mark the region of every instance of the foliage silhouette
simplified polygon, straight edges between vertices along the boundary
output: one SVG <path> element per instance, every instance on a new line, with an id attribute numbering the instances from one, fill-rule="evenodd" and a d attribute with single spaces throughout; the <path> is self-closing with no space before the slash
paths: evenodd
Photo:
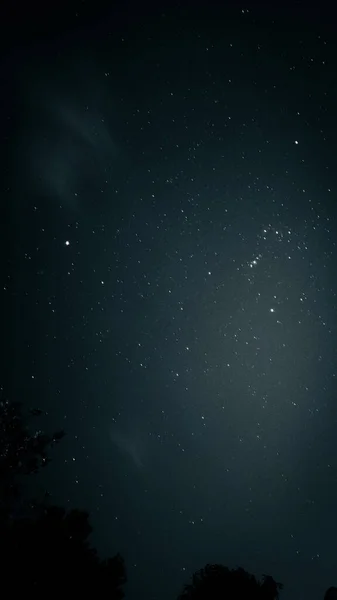
<path id="1" fill-rule="evenodd" d="M 41 599 L 49 588 L 54 594 L 75 593 L 95 594 L 95 597 L 108 593 L 111 600 L 121 600 L 125 595 L 121 588 L 126 582 L 124 562 L 119 554 L 107 560 L 100 560 L 95 549 L 89 546 L 88 537 L 92 531 L 88 519 L 88 513 L 77 510 L 67 512 L 62 508 L 51 506 L 42 510 L 36 518 L 13 519 L 1 528 L 0 551 L 2 558 L 0 565 L 0 573 L 3 589 L 10 589 L 12 598 L 23 594 L 33 595 Z"/>
<path id="2" fill-rule="evenodd" d="M 44 414 L 40 410 L 32 409 L 25 415 L 21 403 L 1 399 L 0 404 L 0 504 L 1 513 L 8 511 L 20 494 L 20 484 L 22 476 L 34 474 L 49 463 L 47 452 L 54 444 L 59 442 L 65 434 L 62 430 L 50 436 L 43 434 L 40 430 L 36 430 L 32 433 L 29 426 L 31 418 Z"/>
<path id="3" fill-rule="evenodd" d="M 62 508 L 47 505 L 46 500 L 40 503 L 27 503 L 26 510 L 20 513 L 28 516 L 18 518 L 17 505 L 22 493 L 22 476 L 34 474 L 49 463 L 48 450 L 64 436 L 62 431 L 49 436 L 39 431 L 32 433 L 29 427 L 31 417 L 42 415 L 40 410 L 32 410 L 25 414 L 20 403 L 12 403 L 6 400 L 0 402 L 0 507 L 1 511 L 0 530 L 0 575 L 2 583 L 2 589 L 10 591 L 11 597 L 28 594 L 42 600 L 50 590 L 55 594 L 67 593 L 104 595 L 108 593 L 111 600 L 120 600 L 125 597 L 122 587 L 126 582 L 124 559 L 118 554 L 106 560 L 101 560 L 98 556 L 96 550 L 89 545 L 88 538 L 92 531 L 88 518 L 88 513 L 78 510 L 67 511 Z"/>
<path id="4" fill-rule="evenodd" d="M 205 567 L 193 574 L 191 584 L 186 584 L 181 594 L 179 595 L 177 600 L 238 600 L 242 598 L 249 598 L 249 600 L 277 600 L 279 593 L 277 591 L 283 589 L 283 585 L 274 581 L 272 577 L 268 575 L 263 575 L 263 582 L 257 581 L 255 577 L 240 567 L 236 569 L 231 570 L 224 566 L 219 564 L 207 564 Z"/>
<path id="5" fill-rule="evenodd" d="M 327 589 L 324 596 L 324 600 L 337 600 L 337 587 L 333 586 L 331 586 L 331 587 Z"/>

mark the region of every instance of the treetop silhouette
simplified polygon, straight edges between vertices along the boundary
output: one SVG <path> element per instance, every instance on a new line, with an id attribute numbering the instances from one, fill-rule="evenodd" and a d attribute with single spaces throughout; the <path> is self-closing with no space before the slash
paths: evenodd
<path id="1" fill-rule="evenodd" d="M 220 564 L 209 564 L 192 575 L 192 583 L 185 585 L 182 593 L 178 596 L 178 600 L 238 600 L 242 598 L 249 598 L 249 600 L 277 600 L 280 591 L 283 587 L 283 585 L 274 581 L 272 577 L 264 574 L 262 583 L 258 581 L 255 577 L 240 567 L 232 570 Z"/>

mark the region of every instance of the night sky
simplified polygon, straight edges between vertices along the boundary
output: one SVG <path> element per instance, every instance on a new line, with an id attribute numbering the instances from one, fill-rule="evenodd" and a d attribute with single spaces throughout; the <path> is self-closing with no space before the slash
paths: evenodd
<path id="1" fill-rule="evenodd" d="M 244 6 L 196 8 L 196 3 L 171 2 L 169 7 L 126 6 L 109 10 L 79 2 L 52 14 L 38 11 L 9 16 L 7 41 L 1 48 L 2 95 L 1 100 L 2 145 L 7 151 L 2 166 L 2 241 L 5 359 L 2 379 L 7 396 L 48 412 L 42 424 L 50 432 L 64 428 L 67 435 L 52 453 L 52 464 L 36 479 L 36 494 L 48 489 L 55 503 L 89 510 L 94 532 L 91 540 L 103 557 L 119 552 L 125 557 L 128 579 L 125 600 L 173 600 L 194 571 L 211 562 L 243 567 L 260 578 L 265 572 L 284 584 L 283 600 L 323 598 L 325 589 L 337 582 L 336 336 L 337 276 L 336 144 L 337 128 L 337 41 L 327 13 L 307 12 L 298 5 L 270 10 Z"/>

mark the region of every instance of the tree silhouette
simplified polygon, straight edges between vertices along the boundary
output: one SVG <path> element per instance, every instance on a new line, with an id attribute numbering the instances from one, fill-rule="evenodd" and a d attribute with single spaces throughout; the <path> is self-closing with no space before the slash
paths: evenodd
<path id="1" fill-rule="evenodd" d="M 88 538 L 92 530 L 88 520 L 88 513 L 77 510 L 67 512 L 62 508 L 52 506 L 44 509 L 38 517 L 34 518 L 13 519 L 1 528 L 0 551 L 2 558 L 0 565 L 0 574 L 3 589 L 10 589 L 12 598 L 25 593 L 40 598 L 52 589 L 53 594 L 80 593 L 100 595 L 107 594 L 111 600 L 121 600 L 125 595 L 121 588 L 126 582 L 124 561 L 119 554 L 107 560 L 100 560 L 95 549 L 89 546 Z"/>
<path id="2" fill-rule="evenodd" d="M 331 587 L 327 589 L 324 596 L 324 600 L 337 600 L 337 587 L 331 586 Z"/>
<path id="3" fill-rule="evenodd" d="M 240 567 L 236 569 L 231 570 L 222 565 L 216 564 L 209 564 L 192 575 L 192 583 L 185 585 L 183 590 L 176 600 L 237 600 L 241 598 L 249 598 L 249 600 L 276 600 L 278 597 L 278 590 L 283 588 L 282 584 L 276 583 L 272 577 L 265 575 L 262 583 L 256 580 L 256 578 Z"/>
<path id="4" fill-rule="evenodd" d="M 20 493 L 20 484 L 22 476 L 34 474 L 49 463 L 47 452 L 53 445 L 61 440 L 64 435 L 63 431 L 56 432 L 51 436 L 46 435 L 41 431 L 36 429 L 32 432 L 29 426 L 32 418 L 43 414 L 41 410 L 31 409 L 25 415 L 21 403 L 6 400 L 0 401 L 0 506 L 2 517 L 13 505 Z"/>
<path id="5" fill-rule="evenodd" d="M 274 580 L 272 576 L 263 574 L 263 582 L 261 585 L 261 589 L 262 597 L 268 599 L 279 599 L 279 590 L 283 590 L 283 584 Z"/>
<path id="6" fill-rule="evenodd" d="M 0 575 L 3 590 L 10 591 L 11 598 L 34 594 L 36 599 L 44 598 L 51 590 L 53 594 L 81 594 L 109 595 L 110 600 L 120 600 L 125 597 L 122 588 L 126 581 L 125 567 L 123 559 L 119 554 L 106 560 L 100 560 L 96 550 L 90 546 L 88 539 L 92 531 L 88 518 L 88 513 L 78 510 L 67 511 L 61 507 L 48 506 L 46 502 L 34 503 L 29 502 L 25 517 L 18 518 L 17 504 L 21 496 L 23 475 L 33 475 L 49 463 L 48 450 L 63 437 L 64 432 L 58 432 L 51 436 L 46 435 L 39 430 L 31 431 L 29 427 L 31 418 L 42 414 L 41 410 L 31 410 L 25 414 L 20 403 L 14 403 L 7 400 L 0 402 L 0 556 Z"/>

